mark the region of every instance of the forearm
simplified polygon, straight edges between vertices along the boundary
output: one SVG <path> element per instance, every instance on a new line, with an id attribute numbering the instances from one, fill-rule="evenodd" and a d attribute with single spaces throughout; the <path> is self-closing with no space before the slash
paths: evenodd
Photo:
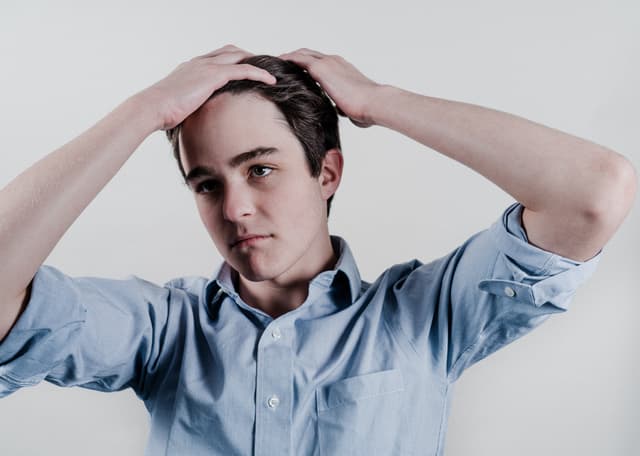
<path id="1" fill-rule="evenodd" d="M 399 132 L 467 166 L 486 177 L 531 210 L 560 214 L 591 214 L 610 204 L 611 186 L 617 182 L 625 158 L 615 152 L 588 141 L 510 114 L 475 105 L 424 96 L 391 86 L 381 86 L 378 97 L 374 97 L 369 109 L 369 115 L 373 123 Z"/>
<path id="2" fill-rule="evenodd" d="M 73 222 L 117 172 L 143 140 L 156 129 L 156 120 L 137 98 L 132 97 L 121 104 L 85 132 L 58 149 L 48 154 L 19 175 L 0 191 L 0 305 L 13 299 L 21 293 L 29 283 L 37 270 Z"/>

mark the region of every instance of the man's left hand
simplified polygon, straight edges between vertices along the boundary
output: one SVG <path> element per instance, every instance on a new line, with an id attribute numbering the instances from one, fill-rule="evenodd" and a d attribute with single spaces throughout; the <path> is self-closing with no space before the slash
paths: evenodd
<path id="1" fill-rule="evenodd" d="M 302 48 L 295 51 L 279 55 L 281 59 L 292 61 L 305 69 L 320 85 L 336 105 L 339 114 L 346 116 L 357 126 L 365 128 L 374 124 L 369 112 L 368 107 L 375 98 L 375 92 L 381 85 L 369 79 L 342 57 L 338 55 L 326 55 L 312 49 Z"/>

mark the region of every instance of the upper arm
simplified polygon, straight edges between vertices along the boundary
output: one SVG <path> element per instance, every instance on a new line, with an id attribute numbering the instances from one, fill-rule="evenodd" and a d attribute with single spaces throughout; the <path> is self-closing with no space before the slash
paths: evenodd
<path id="1" fill-rule="evenodd" d="M 399 328 L 417 352 L 438 364 L 440 372 L 450 381 L 456 380 L 466 368 L 513 341 L 541 323 L 550 314 L 565 311 L 577 289 L 594 271 L 601 255 L 597 255 L 588 262 L 577 262 L 537 247 L 528 242 L 520 221 L 523 206 L 517 202 L 509 207 L 491 227 L 475 234 L 448 255 L 427 264 L 416 263 L 408 273 L 398 281 L 394 289 L 394 301 L 388 301 L 394 306 L 387 318 L 395 328 Z"/>
<path id="2" fill-rule="evenodd" d="M 529 242 L 533 245 L 545 250 L 576 261 L 586 261 L 596 255 L 613 234 L 611 227 L 607 227 L 594 216 L 569 214 L 551 215 L 541 212 L 535 212 L 525 207 L 522 212 L 522 225 L 526 232 Z"/>
<path id="3" fill-rule="evenodd" d="M 43 379 L 61 386 L 79 386 L 104 391 L 115 391 L 130 386 L 136 387 L 143 379 L 145 366 L 156 356 L 159 345 L 158 338 L 166 324 L 168 312 L 169 290 L 132 276 L 126 279 L 110 279 L 94 277 L 71 277 L 50 266 L 41 266 L 34 277 L 28 304 L 0 346 L 0 398 L 23 386 L 34 385 Z"/>
<path id="4" fill-rule="evenodd" d="M 2 309 L 2 313 L 0 316 L 0 344 L 1 344 L 22 314 L 28 302 L 30 295 L 32 280 L 29 284 L 16 298 L 1 305 Z"/>
<path id="5" fill-rule="evenodd" d="M 515 202 L 503 213 L 502 217 L 487 230 L 476 236 L 466 245 L 452 274 L 449 324 L 452 332 L 448 335 L 449 346 L 448 361 L 450 379 L 455 380 L 463 370 L 521 336 L 540 324 L 551 314 L 566 311 L 578 287 L 592 275 L 599 261 L 601 251 L 590 256 L 589 261 L 579 261 L 537 246 L 530 242 L 522 224 L 523 205 Z"/>

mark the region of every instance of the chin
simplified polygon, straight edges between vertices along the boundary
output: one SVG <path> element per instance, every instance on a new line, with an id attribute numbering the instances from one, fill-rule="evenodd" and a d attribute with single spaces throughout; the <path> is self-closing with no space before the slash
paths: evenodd
<path id="1" fill-rule="evenodd" d="M 239 274 L 241 274 L 245 279 L 250 281 L 253 282 L 260 282 L 262 281 L 271 279 L 272 277 L 268 275 L 261 273 L 257 271 L 249 270 L 238 270 Z"/>
<path id="2" fill-rule="evenodd" d="M 250 265 L 245 264 L 237 266 L 232 265 L 236 270 L 240 274 L 246 279 L 253 282 L 261 282 L 261 281 L 273 279 L 279 275 L 279 274 L 273 272 L 279 269 L 273 266 L 265 265 Z"/>
<path id="3" fill-rule="evenodd" d="M 265 251 L 259 248 L 247 255 L 230 255 L 227 260 L 234 269 L 247 280 L 254 282 L 258 282 L 276 279 L 287 273 L 290 269 L 296 265 L 297 257 L 290 249 L 274 249 L 276 248 Z"/>

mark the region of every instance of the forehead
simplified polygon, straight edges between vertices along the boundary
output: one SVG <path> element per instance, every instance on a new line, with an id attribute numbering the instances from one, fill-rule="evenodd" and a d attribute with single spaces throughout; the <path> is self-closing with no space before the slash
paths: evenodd
<path id="1" fill-rule="evenodd" d="M 303 151 L 301 144 L 292 132 L 285 118 L 274 103 L 252 93 L 233 94 L 226 92 L 208 101 L 183 122 L 179 139 L 182 164 L 187 174 L 193 166 L 206 165 L 218 168 L 223 166 L 233 157 L 258 147 L 275 147 L 282 151 Z"/>

